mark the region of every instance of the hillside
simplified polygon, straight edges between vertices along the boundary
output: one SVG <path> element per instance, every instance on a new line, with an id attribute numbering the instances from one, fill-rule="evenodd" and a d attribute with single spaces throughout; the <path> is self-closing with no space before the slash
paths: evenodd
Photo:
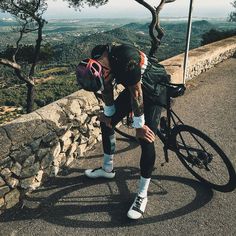
<path id="1" fill-rule="evenodd" d="M 36 107 L 40 107 L 70 94 L 78 89 L 75 79 L 74 73 L 76 66 L 81 59 L 89 56 L 92 48 L 98 44 L 104 44 L 113 42 L 122 43 L 128 43 L 134 45 L 148 54 L 150 47 L 150 39 L 148 31 L 149 23 L 131 22 L 123 24 L 111 21 L 107 23 L 101 22 L 94 22 L 90 20 L 86 24 L 86 21 L 81 22 L 79 21 L 72 24 L 70 21 L 66 22 L 54 22 L 45 28 L 44 33 L 43 45 L 47 44 L 48 49 L 52 52 L 47 61 L 41 61 L 38 65 L 35 77 L 46 82 L 42 84 L 37 84 L 36 89 Z M 185 45 L 187 22 L 163 22 L 162 24 L 165 34 L 157 53 L 157 58 L 161 61 L 181 53 L 185 51 Z M 10 69 L 0 66 L 0 106 L 6 106 L 25 107 L 26 93 L 26 87 L 18 80 L 14 76 Z M 220 23 L 209 22 L 204 20 L 199 21 L 194 21 L 192 25 L 192 31 L 190 49 L 201 46 L 202 35 L 212 29 L 219 29 L 224 30 L 228 28 L 233 28 L 232 24 L 224 22 Z M 0 27 L 0 33 L 4 32 L 0 38 L 0 51 L 17 38 L 16 34 L 6 30 L 7 27 Z M 32 43 L 35 37 L 26 37 L 24 43 Z M 51 76 L 55 79 L 45 80 Z M 0 24 L 8 24 L 0 21 Z"/>
<path id="2" fill-rule="evenodd" d="M 59 58 L 63 61 L 75 63 L 83 58 L 88 56 L 90 52 L 91 48 L 98 44 L 102 44 L 111 42 L 124 43 L 128 43 L 136 46 L 145 52 L 148 53 L 150 49 L 150 39 L 149 35 L 148 30 L 149 23 L 142 24 L 138 23 L 130 23 L 111 30 L 106 31 L 79 37 L 74 37 L 68 42 L 55 45 L 54 49 L 58 59 Z M 187 22 L 183 23 L 163 23 L 163 27 L 165 32 L 165 36 L 163 38 L 162 43 L 159 49 L 157 57 L 161 60 L 168 58 L 183 52 L 185 48 L 185 40 L 186 36 Z M 197 21 L 193 22 L 192 29 L 192 38 L 190 48 L 195 48 L 200 46 L 201 40 L 201 35 L 213 28 L 215 26 L 206 21 Z"/>

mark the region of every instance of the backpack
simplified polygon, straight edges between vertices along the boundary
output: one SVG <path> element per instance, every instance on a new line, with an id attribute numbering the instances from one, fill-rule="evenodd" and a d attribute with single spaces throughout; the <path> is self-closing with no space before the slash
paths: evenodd
<path id="1" fill-rule="evenodd" d="M 148 58 L 148 64 L 147 68 L 142 76 L 142 85 L 144 96 L 148 97 L 154 104 L 165 105 L 166 103 L 166 86 L 160 84 L 164 84 L 170 82 L 170 76 L 166 71 L 163 65 L 160 64 L 155 60 L 151 58 Z"/>

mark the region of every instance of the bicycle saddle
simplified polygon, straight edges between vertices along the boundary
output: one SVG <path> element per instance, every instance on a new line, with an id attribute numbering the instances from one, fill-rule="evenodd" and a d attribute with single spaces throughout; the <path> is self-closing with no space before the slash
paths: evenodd
<path id="1" fill-rule="evenodd" d="M 180 84 L 178 85 L 167 87 L 168 93 L 169 96 L 173 98 L 180 96 L 182 96 L 184 93 L 186 89 L 185 85 L 184 84 Z"/>

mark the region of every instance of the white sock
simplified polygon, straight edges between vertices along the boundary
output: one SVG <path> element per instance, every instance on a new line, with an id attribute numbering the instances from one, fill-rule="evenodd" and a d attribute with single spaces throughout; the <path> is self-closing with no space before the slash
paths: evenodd
<path id="1" fill-rule="evenodd" d="M 149 185 L 151 178 L 145 178 L 141 176 L 140 179 L 138 192 L 139 196 L 143 197 L 147 197 L 147 193 Z"/>
<path id="2" fill-rule="evenodd" d="M 111 172 L 113 169 L 113 157 L 114 155 L 105 154 L 104 152 L 103 161 L 103 166 L 102 168 L 107 172 Z"/>

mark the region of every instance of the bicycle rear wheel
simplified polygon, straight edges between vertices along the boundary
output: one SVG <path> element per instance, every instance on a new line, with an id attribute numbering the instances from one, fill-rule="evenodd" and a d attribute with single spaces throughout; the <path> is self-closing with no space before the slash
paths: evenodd
<path id="1" fill-rule="evenodd" d="M 187 169 L 190 173 L 202 182 L 206 184 L 210 187 L 214 189 L 222 192 L 226 192 L 233 191 L 236 186 L 236 176 L 235 171 L 231 162 L 222 150 L 215 142 L 202 132 L 190 126 L 184 125 L 179 125 L 174 128 L 173 132 L 173 136 L 175 141 L 176 147 L 176 153 L 179 159 L 182 163 Z"/>

